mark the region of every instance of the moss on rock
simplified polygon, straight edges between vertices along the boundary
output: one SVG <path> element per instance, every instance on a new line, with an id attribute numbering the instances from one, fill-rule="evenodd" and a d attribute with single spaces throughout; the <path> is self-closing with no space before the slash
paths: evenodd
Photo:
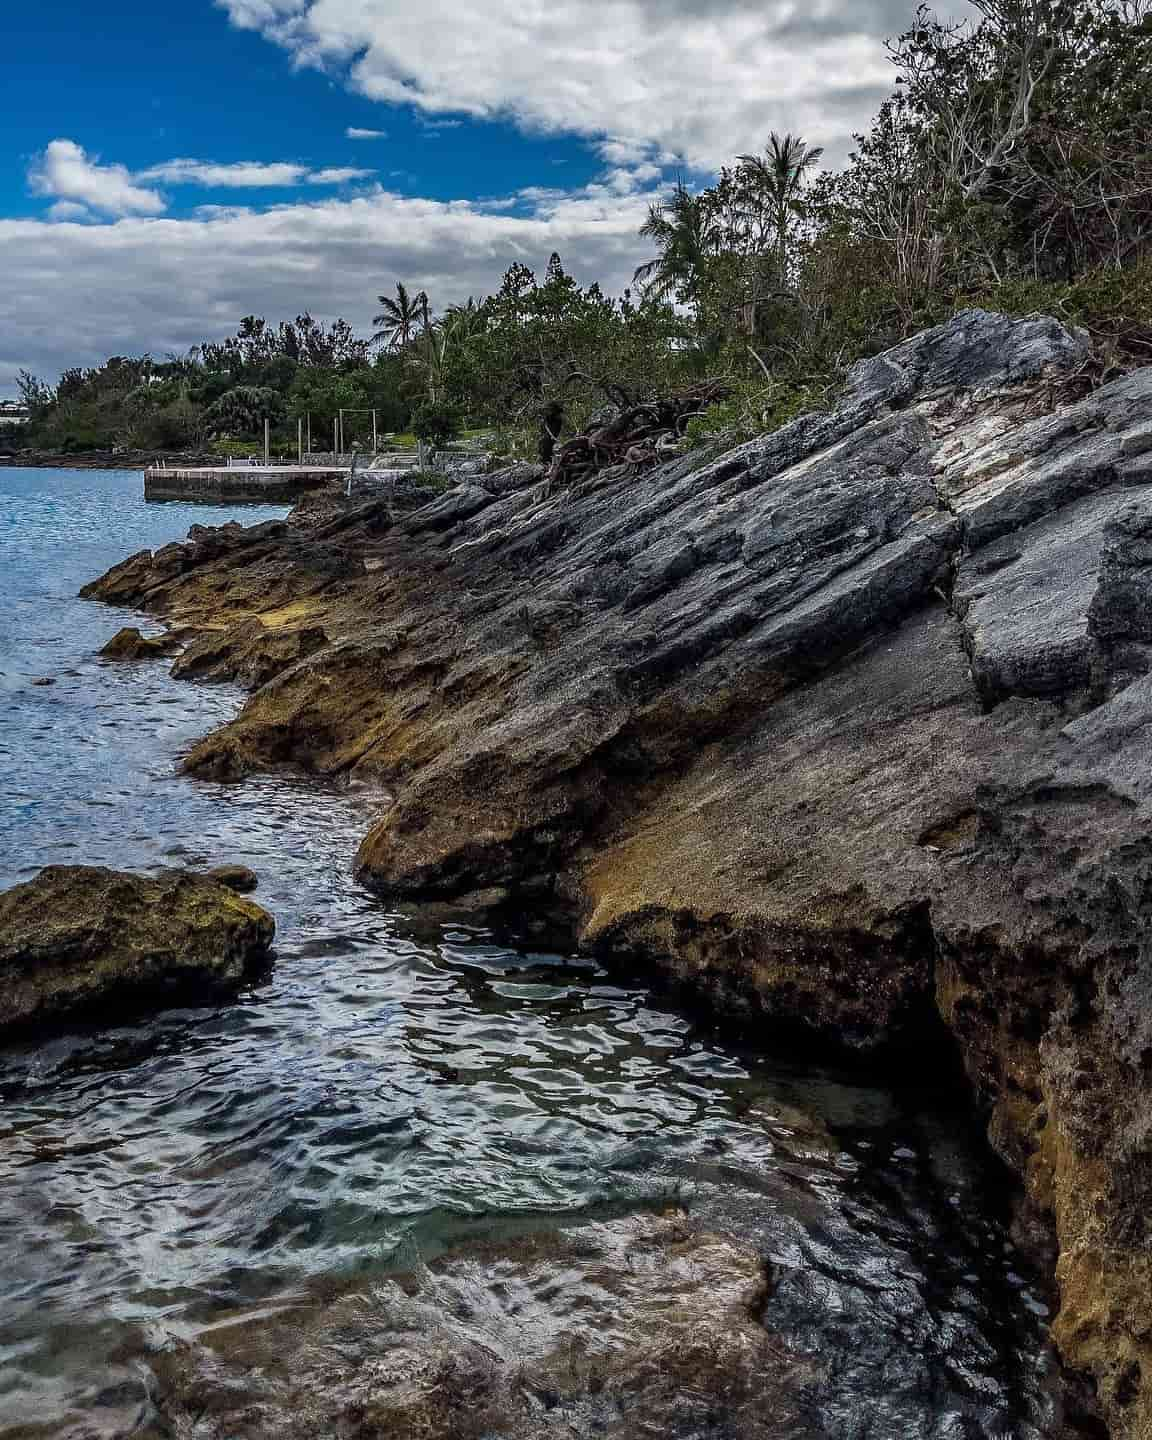
<path id="1" fill-rule="evenodd" d="M 44 869 L 35 879 L 0 894 L 0 1030 L 56 1023 L 75 1017 L 215 998 L 236 991 L 269 956 L 276 926 L 264 910 L 214 878 L 174 870 L 149 878 L 97 867 L 55 866 Z"/>

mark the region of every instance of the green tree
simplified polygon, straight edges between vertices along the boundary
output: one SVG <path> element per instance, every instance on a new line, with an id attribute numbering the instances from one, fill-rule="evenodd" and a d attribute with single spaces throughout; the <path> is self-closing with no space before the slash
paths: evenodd
<path id="1" fill-rule="evenodd" d="M 18 374 L 17 387 L 21 400 L 28 413 L 30 421 L 34 423 L 42 419 L 56 402 L 56 392 L 38 377 L 23 368 Z"/>
<path id="2" fill-rule="evenodd" d="M 453 409 L 429 400 L 424 402 L 413 414 L 411 422 L 412 433 L 417 439 L 433 447 L 445 445 L 459 433 L 460 423 L 458 412 Z"/>
<path id="3" fill-rule="evenodd" d="M 209 408 L 204 417 L 207 428 L 217 435 L 251 436 L 258 434 L 266 420 L 275 425 L 283 420 L 285 413 L 284 397 L 271 388 L 241 386 L 227 392 Z"/>
<path id="4" fill-rule="evenodd" d="M 714 216 L 705 198 L 694 194 L 680 182 L 670 198 L 653 204 L 640 231 L 641 236 L 654 242 L 658 250 L 658 256 L 635 269 L 634 281 L 652 301 L 678 300 L 691 305 L 698 305 L 708 258 L 717 252 L 719 235 Z"/>
<path id="5" fill-rule="evenodd" d="M 752 184 L 766 208 L 774 241 L 776 273 L 782 279 L 788 276 L 791 238 L 802 215 L 801 195 L 809 174 L 818 164 L 824 153 L 822 147 L 809 146 L 803 139 L 790 133 L 782 136 L 772 131 L 764 153 L 760 155 L 747 154 L 738 157 L 742 173 Z"/>
<path id="6" fill-rule="evenodd" d="M 422 320 L 427 329 L 428 315 L 428 297 L 422 290 L 413 296 L 402 282 L 396 282 L 396 297 L 381 295 L 377 298 L 382 310 L 374 317 L 373 323 L 377 328 L 372 338 L 374 344 L 384 343 L 390 349 L 407 349 Z"/>

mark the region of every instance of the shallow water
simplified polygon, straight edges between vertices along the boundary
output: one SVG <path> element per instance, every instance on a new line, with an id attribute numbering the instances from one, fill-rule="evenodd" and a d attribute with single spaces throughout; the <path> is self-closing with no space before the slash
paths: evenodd
<path id="1" fill-rule="evenodd" d="M 373 798 L 274 777 L 226 788 L 188 780 L 174 770 L 181 749 L 236 711 L 238 692 L 172 682 L 163 663 L 103 663 L 94 652 L 130 615 L 73 598 L 80 585 L 132 551 L 181 537 L 191 523 L 268 519 L 283 510 L 145 506 L 133 473 L 0 470 L 0 885 L 16 883 L 49 862 L 101 863 L 135 869 L 241 861 L 261 874 L 260 899 L 279 919 L 278 961 L 271 977 L 230 1007 L 190 1010 L 0 1053 L 0 1434 L 130 1434 L 150 1389 L 148 1355 L 174 1338 L 196 1339 L 221 1315 L 260 1314 L 327 1276 L 345 1286 L 449 1252 L 672 1202 L 687 1205 L 696 1223 L 754 1242 L 771 1268 L 764 1320 L 813 1374 L 804 1396 L 811 1426 L 835 1440 L 1053 1435 L 1057 1422 L 1041 1303 L 991 1209 L 995 1185 L 944 1100 L 869 1086 L 768 1054 L 751 1054 L 699 1031 L 636 983 L 567 957 L 519 952 L 470 927 L 438 928 L 391 914 L 349 880 L 354 847 L 376 813 Z"/>

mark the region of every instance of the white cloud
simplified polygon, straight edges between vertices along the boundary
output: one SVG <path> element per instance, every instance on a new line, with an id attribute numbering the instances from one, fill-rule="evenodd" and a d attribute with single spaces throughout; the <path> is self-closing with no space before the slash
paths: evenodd
<path id="1" fill-rule="evenodd" d="M 309 173 L 306 177 L 306 183 L 315 186 L 338 185 L 357 180 L 361 180 L 369 178 L 376 174 L 375 170 L 349 167 L 332 167 Z"/>
<path id="2" fill-rule="evenodd" d="M 119 165 L 102 165 L 71 140 L 57 139 L 51 142 L 29 174 L 33 192 L 58 200 L 52 210 L 58 218 L 78 218 L 77 205 L 114 216 L 141 215 L 160 215 L 168 207 L 159 192 L 138 185 L 126 167 Z M 71 208 L 61 213 L 61 203 Z"/>
<path id="3" fill-rule="evenodd" d="M 649 198 L 642 193 L 621 195 L 600 184 L 578 193 L 553 192 L 526 214 L 500 208 L 402 197 L 379 189 L 368 195 L 279 206 L 264 211 L 215 210 L 199 218 L 126 219 L 97 225 L 57 225 L 31 220 L 0 220 L 5 283 L 0 289 L 0 391 L 10 388 L 20 367 L 51 376 L 70 365 L 97 363 L 110 354 L 180 351 L 204 339 L 224 336 L 249 312 L 280 320 L 308 309 L 327 320 L 341 314 L 368 334 L 377 295 L 399 279 L 430 294 L 438 306 L 492 290 L 509 264 L 519 260 L 542 272 L 551 250 L 559 250 L 574 275 L 620 290 L 649 249 L 636 235 Z"/>
<path id="4" fill-rule="evenodd" d="M 216 0 L 238 26 L 259 31 L 291 52 L 297 63 L 338 70 L 360 94 L 385 102 L 410 104 L 428 115 L 455 113 L 481 118 L 511 117 L 526 128 L 604 138 L 625 148 L 656 146 L 704 170 L 763 143 L 771 129 L 798 131 L 839 157 L 892 83 L 883 39 L 911 22 L 914 0 L 579 0 L 547 5 L 516 0 Z M 944 0 L 944 14 L 965 10 L 963 0 Z"/>
<path id="5" fill-rule="evenodd" d="M 51 206 L 48 213 L 53 220 L 64 222 L 71 221 L 85 221 L 95 219 L 92 211 L 85 205 L 74 201 L 60 200 Z"/>
<path id="6" fill-rule="evenodd" d="M 314 185 L 340 184 L 350 180 L 367 178 L 376 173 L 369 169 L 337 168 L 314 171 L 304 165 L 288 162 L 233 162 L 224 164 L 188 159 L 172 159 L 137 173 L 136 180 L 174 184 L 191 184 L 209 188 L 236 188 L 293 187 L 305 184 Z"/>
<path id="7" fill-rule="evenodd" d="M 155 185 L 193 185 L 209 188 L 325 187 L 373 178 L 375 170 L 352 167 L 332 167 L 315 170 L 302 164 L 290 162 L 239 162 L 223 164 L 183 158 L 166 161 L 133 174 L 121 164 L 104 164 L 87 154 L 79 144 L 69 139 L 54 139 L 28 171 L 31 192 L 54 200 L 48 211 L 48 219 L 58 222 L 94 221 L 102 216 L 161 215 L 168 210 L 167 200 Z"/>
<path id="8" fill-rule="evenodd" d="M 386 138 L 386 131 L 375 129 L 368 129 L 357 127 L 348 127 L 345 132 L 346 139 L 355 140 L 374 140 Z"/>

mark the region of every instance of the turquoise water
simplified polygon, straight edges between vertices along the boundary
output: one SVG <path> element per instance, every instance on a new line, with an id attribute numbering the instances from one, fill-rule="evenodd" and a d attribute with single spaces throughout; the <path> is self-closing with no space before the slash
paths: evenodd
<path id="1" fill-rule="evenodd" d="M 700 1031 L 632 980 L 569 957 L 518 952 L 476 928 L 431 926 L 392 914 L 350 881 L 354 847 L 376 814 L 373 799 L 278 777 L 222 788 L 177 775 L 180 751 L 238 708 L 238 692 L 172 682 L 162 662 L 104 663 L 95 652 L 131 616 L 74 598 L 81 585 L 130 552 L 181 537 L 192 523 L 266 519 L 282 510 L 145 506 L 135 473 L 0 470 L 0 885 L 15 883 L 53 861 L 136 868 L 244 862 L 261 874 L 260 898 L 280 922 L 274 974 L 230 1007 L 182 1011 L 0 1053 L 0 1435 L 163 1433 L 140 1428 L 138 1392 L 150 1393 L 149 1357 L 173 1337 L 196 1338 L 221 1314 L 259 1310 L 318 1277 L 367 1278 L 412 1257 L 677 1200 L 699 1220 L 757 1244 L 777 1278 L 764 1318 L 803 1356 L 822 1361 L 810 1395 L 812 1425 L 835 1440 L 1048 1435 L 1054 1423 L 1042 1304 L 989 1207 L 990 1177 L 945 1104 L 738 1048 Z"/>

